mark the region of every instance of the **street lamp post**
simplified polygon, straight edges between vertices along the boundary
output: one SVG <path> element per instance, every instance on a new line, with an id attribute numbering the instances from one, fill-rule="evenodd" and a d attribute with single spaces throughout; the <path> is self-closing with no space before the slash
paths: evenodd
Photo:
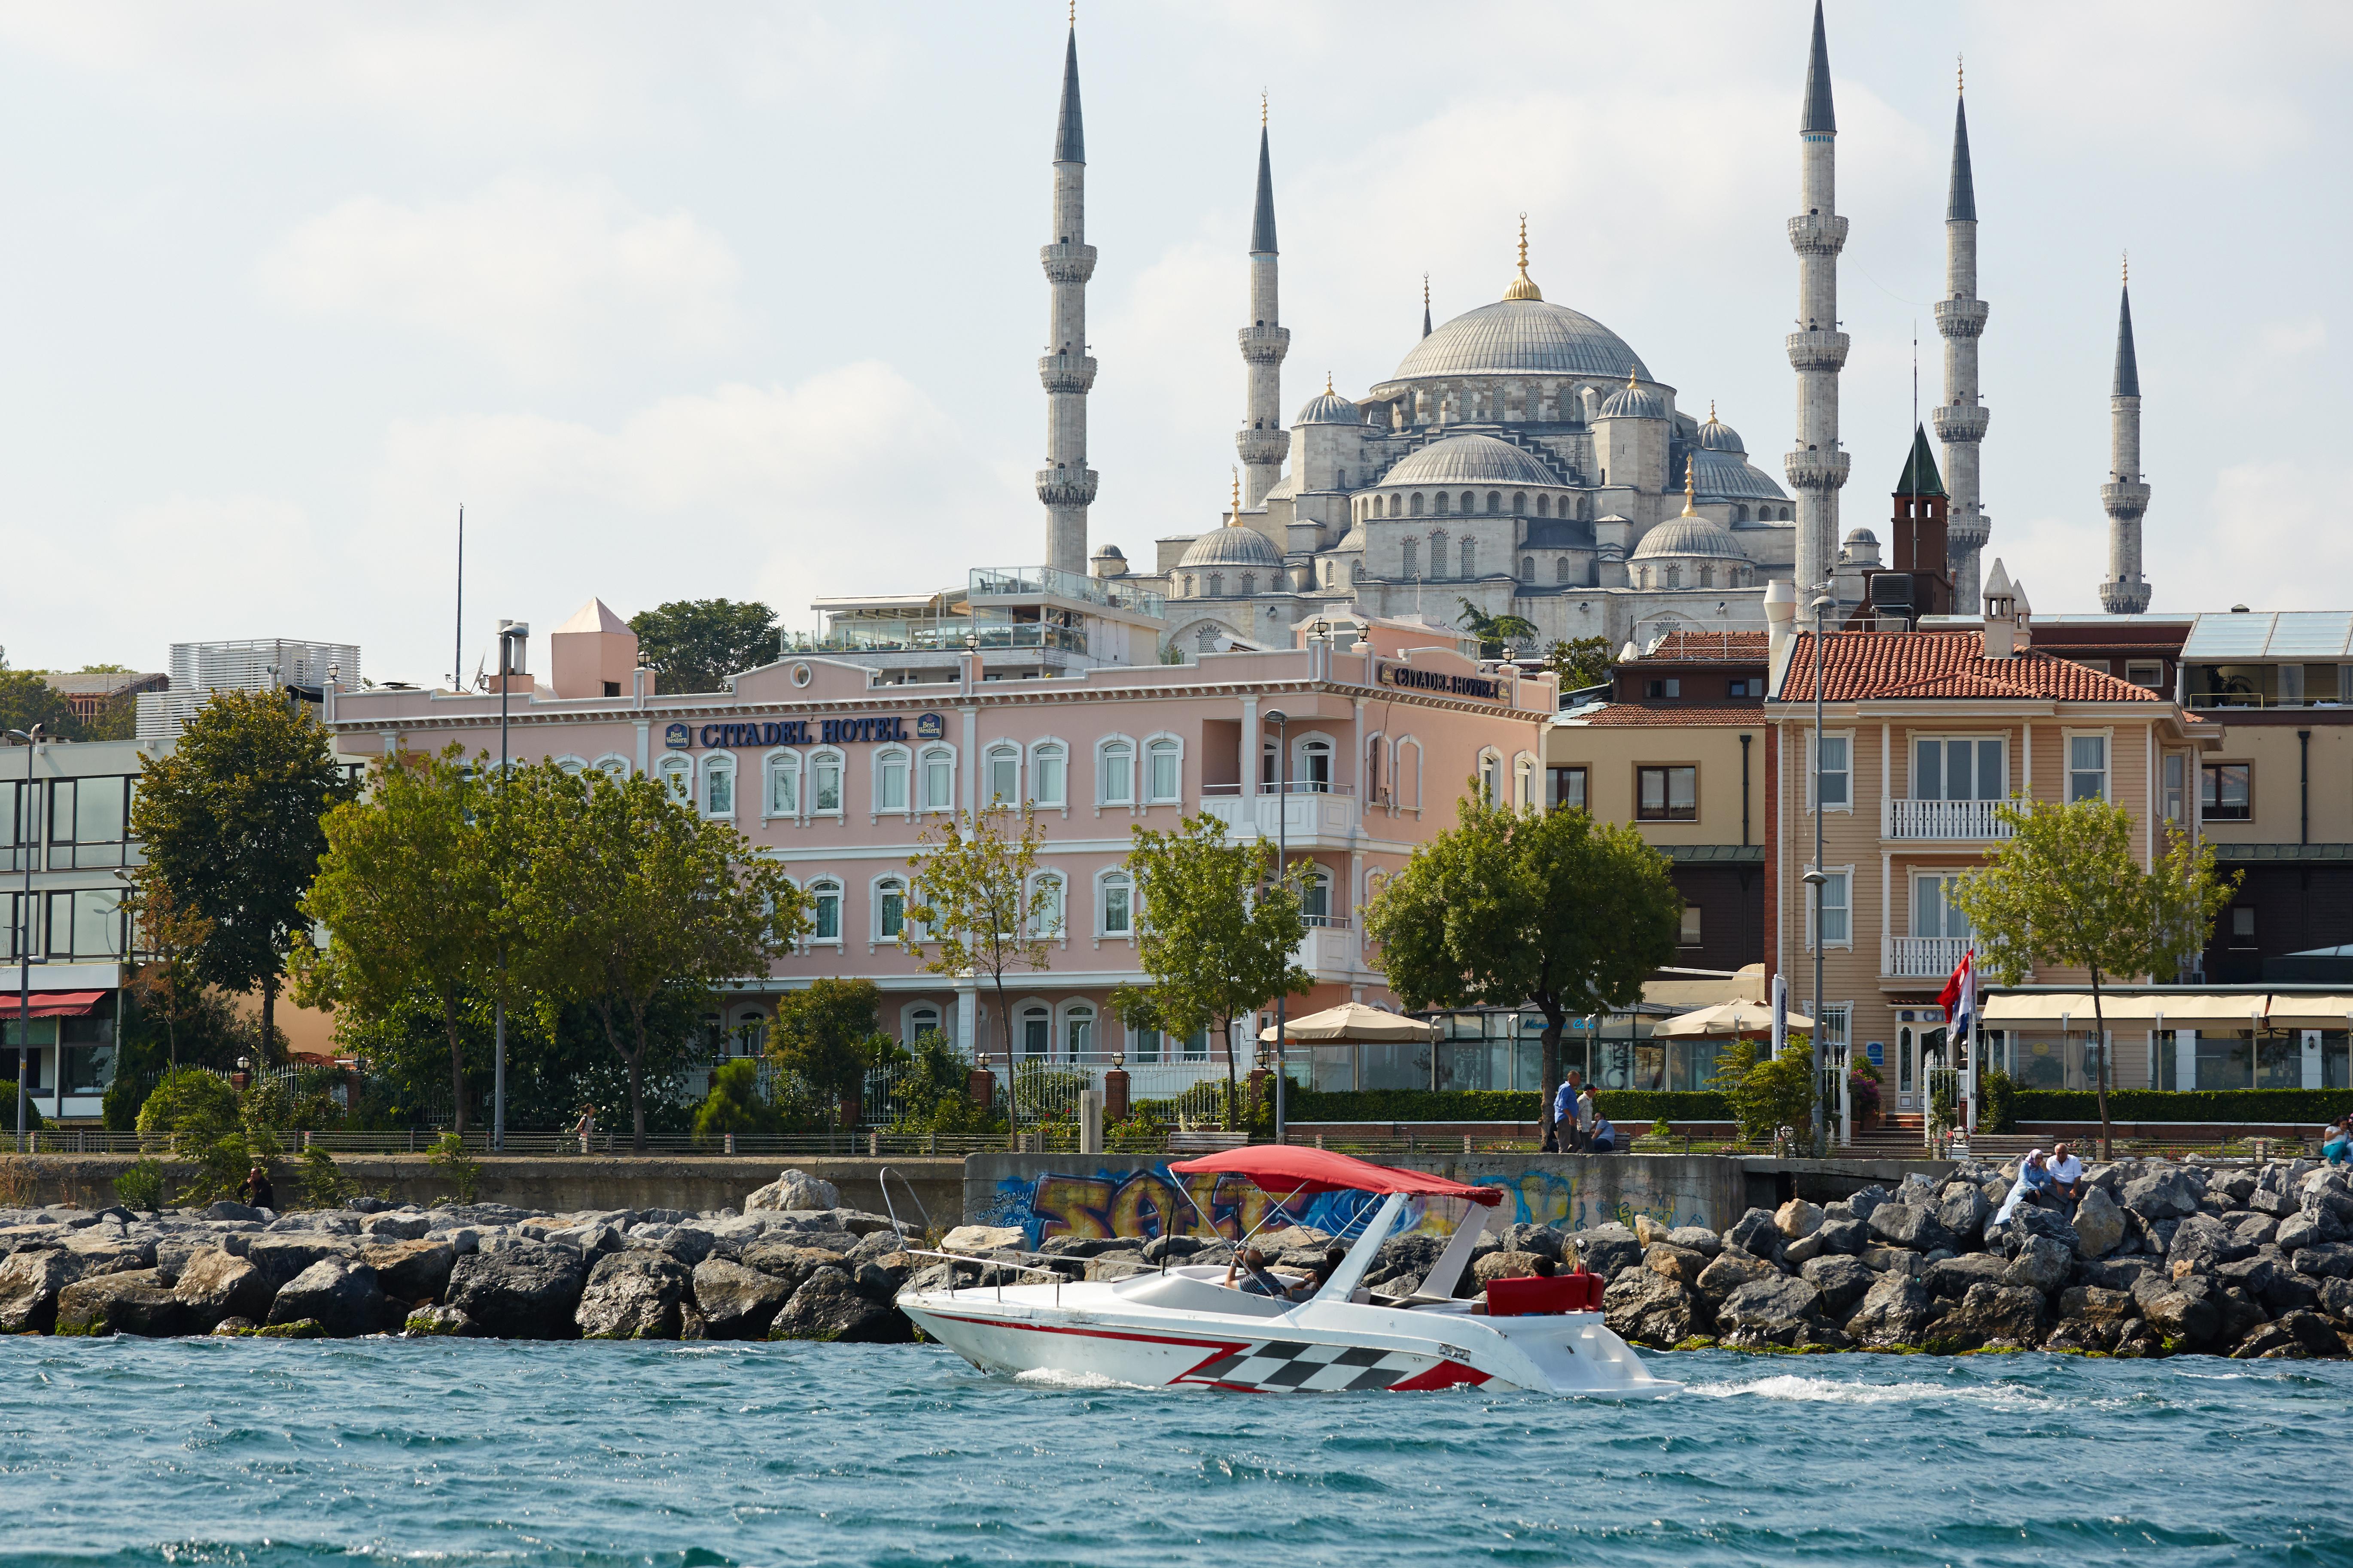
<path id="1" fill-rule="evenodd" d="M 507 779 L 509 765 L 509 686 L 515 661 L 512 655 L 515 644 L 529 637 L 529 623 L 501 619 L 499 629 L 501 707 L 500 722 L 501 751 L 498 781 L 498 822 L 501 835 L 501 882 L 500 903 L 502 912 Z M 494 1063 L 492 1152 L 502 1152 L 505 1126 L 506 1019 L 504 999 L 507 957 L 502 929 L 499 936 L 498 981 L 494 1001 Z"/>
<path id="2" fill-rule="evenodd" d="M 24 783 L 16 797 L 15 832 L 16 852 L 23 867 L 23 890 L 12 932 L 20 958 L 18 1052 L 16 1104 L 16 1151 L 25 1152 L 28 1100 L 26 1084 L 29 1057 L 29 971 L 33 931 L 31 879 L 34 847 L 27 840 L 27 827 L 39 820 L 30 805 L 35 767 L 45 728 L 37 722 L 29 731 L 13 729 L 6 731 L 8 740 L 31 747 Z"/>
<path id="3" fill-rule="evenodd" d="M 1276 788 L 1278 825 L 1278 879 L 1287 879 L 1287 713 L 1272 709 L 1262 715 L 1262 722 L 1271 722 L 1278 730 L 1278 764 Z M 1274 1099 L 1275 1142 L 1284 1143 L 1287 1131 L 1285 1079 L 1287 1075 L 1285 1032 L 1287 1024 L 1287 992 L 1277 995 Z"/>
<path id="4" fill-rule="evenodd" d="M 1825 592 L 1811 601 L 1814 614 L 1813 659 L 1814 729 L 1813 750 L 1813 863 L 1804 880 L 1812 886 L 1813 918 L 1813 1027 L 1810 1035 L 1813 1089 L 1810 1121 L 1811 1149 L 1816 1159 L 1826 1155 L 1825 1115 L 1820 1090 L 1823 1058 L 1822 1033 L 1825 1026 L 1823 898 L 1827 877 L 1823 871 L 1824 835 L 1822 799 L 1823 654 L 1824 612 L 1835 607 L 1835 601 Z"/>

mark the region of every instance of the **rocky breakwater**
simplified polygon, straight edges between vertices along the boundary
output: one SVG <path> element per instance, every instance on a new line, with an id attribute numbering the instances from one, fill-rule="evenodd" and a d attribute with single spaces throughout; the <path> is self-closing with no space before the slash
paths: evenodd
<path id="1" fill-rule="evenodd" d="M 1574 1234 L 1534 1232 L 1509 1242 L 1606 1275 L 1606 1321 L 1625 1340 L 1651 1347 L 1958 1352 L 2032 1349 L 2135 1357 L 2191 1352 L 2249 1358 L 2344 1357 L 2353 1349 L 2353 1181 L 2345 1170 L 2296 1162 L 2233 1166 L 2127 1161 L 2091 1168 L 2073 1214 L 2021 1204 L 2006 1223 L 1994 1223 L 2016 1170 L 1966 1163 L 1939 1184 L 1916 1175 L 1892 1192 L 1876 1186 L 1826 1206 L 1796 1200 L 1773 1212 L 1752 1208 L 1726 1230 L 1610 1226 Z"/>
<path id="2" fill-rule="evenodd" d="M 790 1170 L 736 1211 L 621 1210 L 549 1215 L 487 1204 L 422 1208 L 360 1199 L 347 1208 L 278 1214 L 231 1204 L 139 1215 L 121 1208 L 0 1210 L 0 1332 L 162 1336 L 237 1334 L 307 1338 L 391 1334 L 535 1339 L 807 1339 L 858 1342 L 905 1342 L 913 1330 L 892 1300 L 914 1270 L 887 1217 L 841 1207 L 832 1185 Z"/>

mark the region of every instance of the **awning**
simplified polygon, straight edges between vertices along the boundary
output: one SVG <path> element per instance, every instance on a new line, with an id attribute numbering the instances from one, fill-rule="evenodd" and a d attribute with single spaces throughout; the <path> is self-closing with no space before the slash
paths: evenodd
<path id="1" fill-rule="evenodd" d="M 104 998 L 105 992 L 89 991 L 85 992 L 34 992 L 29 996 L 29 1017 L 48 1018 L 87 1016 Z M 23 1016 L 16 999 L 0 993 L 0 1025 L 16 1020 Z"/>
<path id="2" fill-rule="evenodd" d="M 2348 1027 L 2348 1016 L 2353 1016 L 2353 995 L 2333 994 L 2287 994 L 2274 993 L 2269 998 L 2269 1010 L 2264 1024 L 2271 1028 L 2306 1028 L 2343 1031 Z"/>
<path id="3" fill-rule="evenodd" d="M 1273 1196 L 1348 1191 L 1459 1198 L 1483 1206 L 1496 1206 L 1503 1197 L 1500 1188 L 1463 1184 L 1430 1173 L 1385 1166 L 1318 1149 L 1290 1145 L 1253 1145 L 1170 1164 L 1167 1169 L 1181 1175 L 1228 1173 L 1244 1176 Z"/>
<path id="4" fill-rule="evenodd" d="M 2102 994 L 2098 1014 L 2112 1027 L 2123 1023 L 2150 1027 L 2160 1016 L 2168 1027 L 2198 1027 L 2201 1023 L 2237 1028 L 2252 1027 L 2263 1016 L 2268 998 L 2263 993 L 2216 994 L 2157 994 L 2129 992 L 2119 994 Z M 2065 1016 L 2071 1029 L 2091 1030 L 2094 1015 L 2094 997 L 2089 994 L 2000 994 L 1986 998 L 1981 1011 L 1989 1026 L 2033 1022 L 2055 1026 Z"/>
<path id="5" fill-rule="evenodd" d="M 1291 1043 L 1327 1044 L 1332 1043 L 1425 1043 L 1432 1037 L 1430 1024 L 1356 1003 L 1345 1003 L 1285 1024 L 1282 1036 Z M 1261 1031 L 1260 1039 L 1270 1044 L 1277 1040 L 1277 1030 L 1271 1025 Z"/>

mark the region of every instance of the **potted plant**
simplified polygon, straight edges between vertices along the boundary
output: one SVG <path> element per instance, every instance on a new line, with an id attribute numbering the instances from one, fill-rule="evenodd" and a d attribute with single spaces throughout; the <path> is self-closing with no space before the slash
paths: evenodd
<path id="1" fill-rule="evenodd" d="M 1849 1099 L 1854 1131 L 1868 1131 L 1880 1125 L 1882 1104 L 1877 1071 L 1866 1061 L 1860 1061 L 1851 1068 L 1849 1078 Z"/>

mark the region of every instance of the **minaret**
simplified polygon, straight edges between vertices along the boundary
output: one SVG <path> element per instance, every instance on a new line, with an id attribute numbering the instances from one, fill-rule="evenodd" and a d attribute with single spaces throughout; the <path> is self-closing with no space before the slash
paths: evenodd
<path id="1" fill-rule="evenodd" d="M 1957 99 L 1959 81 L 1957 70 L 1957 104 L 1947 223 L 1947 297 L 1935 306 L 1936 326 L 1945 342 L 1944 402 L 1932 413 L 1933 425 L 1945 450 L 1945 471 L 1949 498 L 1947 544 L 1953 604 L 1971 607 L 1978 603 L 1980 552 L 1989 537 L 1989 521 L 1983 512 L 1980 498 L 1980 444 L 1990 416 L 1978 397 L 1978 342 L 1989 307 L 1977 297 L 1977 217 L 1964 105 Z"/>
<path id="2" fill-rule="evenodd" d="M 1097 490 L 1097 474 L 1087 467 L 1087 396 L 1097 371 L 1086 338 L 1085 286 L 1094 269 L 1097 250 L 1084 242 L 1084 153 L 1073 12 L 1053 153 L 1053 242 L 1040 249 L 1041 264 L 1050 282 L 1050 336 L 1039 370 L 1049 401 L 1047 466 L 1037 473 L 1037 492 L 1048 513 L 1047 565 L 1075 574 L 1085 574 L 1088 563 L 1088 510 Z"/>
<path id="3" fill-rule="evenodd" d="M 1849 458 L 1839 446 L 1839 375 L 1849 349 L 1849 336 L 1839 331 L 1836 261 L 1847 237 L 1848 222 L 1836 215 L 1834 147 L 1836 130 L 1822 10 L 1817 0 L 1800 127 L 1803 214 L 1789 220 L 1788 232 L 1799 266 L 1799 330 L 1787 336 L 1787 348 L 1798 378 L 1799 426 L 1796 447 L 1785 458 L 1785 473 L 1798 498 L 1794 572 L 1801 595 L 1831 583 L 1839 531 L 1839 491 L 1848 479 Z"/>
<path id="4" fill-rule="evenodd" d="M 2102 503 L 2109 518 L 2110 578 L 2099 587 L 2103 608 L 2110 614 L 2137 615 L 2147 610 L 2152 592 L 2143 574 L 2141 522 L 2150 496 L 2141 470 L 2140 396 L 2129 304 L 2128 261 L 2125 267 L 2111 401 L 2111 458 L 2109 481 L 2101 488 Z"/>
<path id="5" fill-rule="evenodd" d="M 1282 424 L 1279 368 L 1287 353 L 1290 334 L 1279 323 L 1278 255 L 1265 103 L 1263 98 L 1254 216 L 1250 248 L 1251 323 L 1238 333 L 1241 355 L 1246 363 L 1247 402 L 1244 427 L 1237 434 L 1237 447 L 1246 471 L 1245 504 L 1255 509 L 1279 480 L 1291 439 Z"/>
<path id="6" fill-rule="evenodd" d="M 1429 276 L 1426 271 L 1423 281 L 1424 314 L 1420 335 L 1425 338 L 1430 334 L 1432 328 Z"/>

